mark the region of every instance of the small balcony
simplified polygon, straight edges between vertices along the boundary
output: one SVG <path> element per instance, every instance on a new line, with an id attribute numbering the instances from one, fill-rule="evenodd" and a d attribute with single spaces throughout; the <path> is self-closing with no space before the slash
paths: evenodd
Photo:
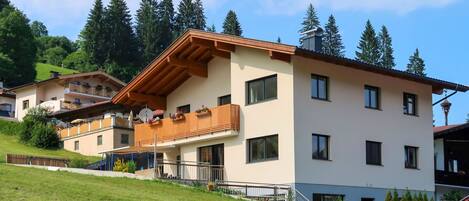
<path id="1" fill-rule="evenodd" d="M 98 131 L 103 129 L 112 128 L 127 128 L 132 129 L 133 127 L 132 123 L 130 122 L 126 119 L 118 117 L 112 116 L 111 117 L 100 119 L 93 120 L 85 122 L 80 123 L 70 127 L 61 129 L 57 131 L 61 139 L 73 137 L 85 134 L 91 132 Z"/>
<path id="2" fill-rule="evenodd" d="M 202 140 L 212 139 L 232 136 L 237 134 L 240 124 L 239 107 L 238 105 L 228 104 L 205 110 L 201 112 L 195 112 L 183 114 L 175 118 L 165 118 L 158 121 L 147 124 L 141 124 L 135 125 L 135 140 L 136 146 L 152 146 L 154 143 L 154 136 L 157 135 L 157 146 L 173 145 L 187 143 Z"/>
<path id="3" fill-rule="evenodd" d="M 66 86 L 65 91 L 65 93 L 68 94 L 75 93 L 75 94 L 91 96 L 98 98 L 105 99 L 107 100 L 113 97 L 117 92 L 108 87 L 104 87 L 100 85 L 92 86 L 86 83 L 85 84 L 69 83 L 67 88 Z"/>
<path id="4" fill-rule="evenodd" d="M 435 173 L 435 183 L 440 184 L 469 187 L 469 175 L 465 174 L 467 173 L 460 172 L 462 173 L 457 173 L 445 171 L 436 170 Z"/>

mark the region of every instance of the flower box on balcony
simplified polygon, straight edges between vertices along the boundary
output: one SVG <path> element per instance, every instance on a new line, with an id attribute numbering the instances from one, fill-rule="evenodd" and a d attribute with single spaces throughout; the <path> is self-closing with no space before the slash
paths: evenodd
<path id="1" fill-rule="evenodd" d="M 202 108 L 195 111 L 197 117 L 201 117 L 206 116 L 211 114 L 211 113 L 210 109 L 204 106 L 202 106 Z"/>
<path id="2" fill-rule="evenodd" d="M 171 114 L 171 119 L 174 121 L 181 121 L 185 119 L 185 115 L 182 113 L 176 113 L 172 115 Z"/>

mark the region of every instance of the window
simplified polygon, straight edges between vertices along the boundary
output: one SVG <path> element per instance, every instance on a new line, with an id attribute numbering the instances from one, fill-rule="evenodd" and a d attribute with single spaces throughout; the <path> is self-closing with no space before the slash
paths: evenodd
<path id="1" fill-rule="evenodd" d="M 129 144 L 129 135 L 127 134 L 121 134 L 121 144 Z"/>
<path id="2" fill-rule="evenodd" d="M 100 135 L 98 136 L 97 137 L 97 145 L 102 145 L 103 144 L 102 139 L 103 141 L 103 137 L 104 136 Z"/>
<path id="3" fill-rule="evenodd" d="M 270 76 L 247 82 L 247 104 L 252 104 L 260 102 L 277 98 L 277 75 L 272 75 L 274 76 Z"/>
<path id="4" fill-rule="evenodd" d="M 324 76 L 316 75 L 312 74 L 311 77 L 311 96 L 313 99 L 328 100 L 328 78 Z"/>
<path id="5" fill-rule="evenodd" d="M 29 108 L 29 100 L 25 100 L 24 99 L 23 104 L 22 106 L 24 107 L 22 107 L 24 111 L 25 110 Z"/>
<path id="6" fill-rule="evenodd" d="M 222 96 L 218 98 L 218 105 L 220 106 L 222 105 L 231 104 L 231 95 L 224 95 L 226 96 Z"/>
<path id="7" fill-rule="evenodd" d="M 367 84 L 364 89 L 364 96 L 365 108 L 375 109 L 379 109 L 379 88 L 371 86 L 367 86 Z"/>
<path id="8" fill-rule="evenodd" d="M 79 141 L 75 141 L 74 144 L 74 149 L 75 151 L 79 150 Z"/>
<path id="9" fill-rule="evenodd" d="M 329 160 L 329 136 L 313 134 L 312 137 L 312 146 L 313 150 L 312 155 L 313 159 Z"/>
<path id="10" fill-rule="evenodd" d="M 370 165 L 382 165 L 381 156 L 381 144 L 380 142 L 366 141 L 366 163 Z"/>
<path id="11" fill-rule="evenodd" d="M 278 159 L 278 135 L 271 135 L 273 136 L 269 136 L 251 139 L 248 140 L 249 158 L 249 162 L 254 162 L 270 160 L 274 160 Z"/>
<path id="12" fill-rule="evenodd" d="M 51 100 L 57 100 L 57 97 L 52 97 Z"/>
<path id="13" fill-rule="evenodd" d="M 188 104 L 189 105 L 180 106 L 176 108 L 177 113 L 178 112 L 185 113 L 190 113 L 190 105 Z"/>
<path id="14" fill-rule="evenodd" d="M 417 159 L 418 153 L 418 148 L 416 147 L 409 146 L 405 146 L 405 166 L 406 168 L 417 169 L 418 167 L 418 157 Z"/>
<path id="15" fill-rule="evenodd" d="M 403 99 L 403 104 L 404 114 L 411 115 L 415 115 L 417 114 L 416 110 L 417 106 L 417 98 L 415 94 L 405 93 L 404 92 Z"/>
<path id="16" fill-rule="evenodd" d="M 75 104 L 81 104 L 81 100 L 79 98 L 75 98 L 73 102 Z"/>
<path id="17" fill-rule="evenodd" d="M 314 193 L 313 196 L 313 201 L 331 201 L 344 200 L 344 195 L 328 194 L 320 194 Z"/>

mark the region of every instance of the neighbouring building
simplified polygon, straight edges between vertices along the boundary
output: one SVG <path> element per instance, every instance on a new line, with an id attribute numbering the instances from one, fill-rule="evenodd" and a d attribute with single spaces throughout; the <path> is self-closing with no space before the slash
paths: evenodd
<path id="1" fill-rule="evenodd" d="M 147 124 L 134 124 L 135 146 L 148 147 L 156 146 L 165 161 L 177 161 L 157 170 L 167 177 L 190 179 L 205 178 L 228 181 L 237 181 L 291 185 L 299 195 L 310 200 L 334 200 L 341 197 L 349 201 L 383 201 L 387 191 L 393 189 L 420 192 L 433 196 L 435 191 L 432 107 L 432 93 L 441 93 L 445 89 L 467 91 L 469 87 L 441 80 L 410 74 L 399 70 L 383 68 L 344 58 L 327 55 L 314 51 L 320 44 L 312 45 L 313 49 L 201 31 L 191 30 L 181 36 L 166 50 L 116 95 L 111 102 L 132 108 L 147 107 L 153 110 L 164 110 L 164 114 Z M 199 167 L 196 171 L 190 171 L 181 165 L 180 161 L 209 164 L 219 169 Z M 317 40 L 318 35 L 312 35 L 308 40 Z"/>
<path id="2" fill-rule="evenodd" d="M 16 93 L 15 110 L 15 116 L 20 122 L 26 114 L 28 109 L 37 106 L 47 107 L 53 112 L 69 111 L 104 101 L 109 101 L 125 84 L 125 83 L 101 71 L 95 71 L 97 72 L 81 73 L 66 75 L 61 75 L 56 72 L 51 72 L 51 77 L 45 80 L 31 83 L 15 87 L 7 90 Z"/>
<path id="3" fill-rule="evenodd" d="M 1 81 L 0 83 L 0 117 L 4 117 L 1 119 L 10 119 L 15 117 L 15 97 L 16 97 L 15 93 L 8 91 L 8 89 L 3 87 L 3 83 Z"/>
<path id="4" fill-rule="evenodd" d="M 435 188 L 436 200 L 439 201 L 444 194 L 450 191 L 460 191 L 465 196 L 469 196 L 469 123 L 465 123 L 465 124 L 434 127 L 434 135 L 435 167 Z"/>
<path id="5" fill-rule="evenodd" d="M 125 147 L 130 147 L 134 145 L 133 126 L 133 118 L 129 118 L 130 114 L 122 111 L 129 111 L 120 105 L 113 104 L 109 101 L 105 101 L 83 107 L 71 111 L 55 112 L 52 116 L 64 122 L 66 126 L 58 130 L 61 143 L 64 149 L 84 155 L 95 156 L 102 156 L 102 153 Z"/>

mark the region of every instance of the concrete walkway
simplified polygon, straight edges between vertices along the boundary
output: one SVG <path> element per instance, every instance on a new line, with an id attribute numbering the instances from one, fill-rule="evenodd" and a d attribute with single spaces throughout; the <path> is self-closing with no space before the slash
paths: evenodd
<path id="1" fill-rule="evenodd" d="M 110 171 L 90 170 L 78 168 L 72 168 L 56 167 L 46 166 L 28 165 L 12 164 L 8 164 L 11 165 L 22 167 L 29 167 L 48 170 L 53 171 L 61 171 L 75 173 L 89 175 L 97 176 L 110 177 L 125 178 L 129 178 L 141 180 L 152 180 L 153 178 L 149 176 L 139 175 L 128 173 Z"/>

